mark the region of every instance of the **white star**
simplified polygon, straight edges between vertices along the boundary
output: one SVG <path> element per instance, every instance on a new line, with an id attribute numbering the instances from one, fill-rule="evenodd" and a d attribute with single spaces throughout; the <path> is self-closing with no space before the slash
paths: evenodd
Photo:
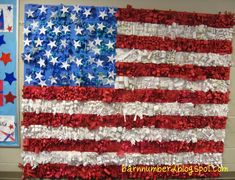
<path id="1" fill-rule="evenodd" d="M 78 6 L 80 5 L 75 5 L 73 11 L 75 11 L 77 13 L 82 9 Z"/>
<path id="2" fill-rule="evenodd" d="M 114 30 L 115 31 L 112 27 L 112 25 L 109 29 L 108 27 L 108 32 L 106 33 L 110 34 L 113 34 Z"/>
<path id="3" fill-rule="evenodd" d="M 94 40 L 96 45 L 101 45 L 102 40 L 101 39 L 100 40 L 98 36 L 95 40 Z"/>
<path id="4" fill-rule="evenodd" d="M 69 28 L 69 26 L 63 26 L 63 30 L 65 33 L 65 34 L 70 31 Z"/>
<path id="5" fill-rule="evenodd" d="M 82 33 L 83 29 L 78 26 L 76 29 L 75 27 L 76 35 L 78 34 L 82 35 Z"/>
<path id="6" fill-rule="evenodd" d="M 32 29 L 36 29 L 38 26 L 38 22 L 34 20 L 33 21 L 31 24 L 32 25 Z"/>
<path id="7" fill-rule="evenodd" d="M 95 62 L 95 59 L 91 57 L 90 56 L 88 62 L 91 64 Z"/>
<path id="8" fill-rule="evenodd" d="M 57 11 L 52 11 L 51 14 L 50 18 L 55 18 L 57 15 Z"/>
<path id="9" fill-rule="evenodd" d="M 33 13 L 35 12 L 33 11 L 32 11 L 29 9 L 26 13 L 29 19 L 29 17 L 34 17 Z"/>
<path id="10" fill-rule="evenodd" d="M 104 79 L 104 75 L 100 74 L 99 76 L 98 74 L 98 79 L 99 81 L 103 81 Z"/>
<path id="11" fill-rule="evenodd" d="M 113 15 L 117 12 L 113 9 L 115 8 L 109 8 L 109 13 Z"/>
<path id="12" fill-rule="evenodd" d="M 70 66 L 67 61 L 63 62 L 62 63 L 61 68 L 64 68 L 65 70 L 69 69 L 67 68 L 70 67 Z"/>
<path id="13" fill-rule="evenodd" d="M 56 84 L 57 84 L 57 77 L 53 77 L 53 75 L 50 79 L 51 85 Z"/>
<path id="14" fill-rule="evenodd" d="M 114 42 L 112 42 L 109 40 L 108 44 L 105 45 L 110 49 L 111 49 L 115 48 L 112 46 L 114 46 Z"/>
<path id="15" fill-rule="evenodd" d="M 108 78 L 106 84 L 113 85 L 114 81 L 115 80 L 109 79 Z"/>
<path id="16" fill-rule="evenodd" d="M 103 64 L 103 60 L 102 62 L 99 58 L 97 62 L 96 61 L 97 67 L 101 66 L 102 68 Z"/>
<path id="17" fill-rule="evenodd" d="M 52 29 L 53 25 L 54 25 L 51 20 L 47 23 L 47 27 L 48 27 Z"/>
<path id="18" fill-rule="evenodd" d="M 41 80 L 41 79 L 43 76 L 41 71 L 37 72 L 36 71 L 36 75 L 35 79 L 37 79 Z"/>
<path id="19" fill-rule="evenodd" d="M 85 12 L 83 13 L 87 18 L 90 14 L 91 16 L 91 11 L 90 13 L 91 9 L 85 9 Z"/>
<path id="20" fill-rule="evenodd" d="M 69 59 L 68 57 L 69 62 L 74 62 L 75 60 L 73 56 L 71 55 L 69 55 Z"/>
<path id="21" fill-rule="evenodd" d="M 70 76 L 70 80 L 75 81 L 76 76 L 72 73 Z"/>
<path id="22" fill-rule="evenodd" d="M 109 76 L 108 74 L 108 77 L 114 79 L 115 75 L 114 71 L 108 72 Z"/>
<path id="23" fill-rule="evenodd" d="M 66 39 L 62 40 L 61 41 L 61 46 L 65 48 L 66 48 L 67 44 Z"/>
<path id="24" fill-rule="evenodd" d="M 74 46 L 76 50 L 78 47 L 81 47 L 81 44 L 79 40 L 78 41 L 74 40 Z"/>
<path id="25" fill-rule="evenodd" d="M 90 81 L 95 77 L 91 74 L 89 72 L 88 75 L 88 79 L 90 79 Z"/>
<path id="26" fill-rule="evenodd" d="M 64 15 L 67 11 L 68 14 L 68 9 L 70 8 L 63 6 L 64 7 L 60 10 L 63 12 Z"/>
<path id="27" fill-rule="evenodd" d="M 40 31 L 39 34 L 44 34 L 45 36 L 46 32 L 47 29 L 43 26 L 43 27 L 38 30 Z"/>
<path id="28" fill-rule="evenodd" d="M 59 35 L 57 34 L 61 32 L 59 29 L 59 27 L 54 27 L 54 28 L 53 32 L 57 35 Z"/>
<path id="29" fill-rule="evenodd" d="M 31 75 L 27 76 L 24 77 L 26 77 L 25 82 L 27 82 L 28 84 L 32 83 L 30 82 L 33 81 L 33 80 Z"/>
<path id="30" fill-rule="evenodd" d="M 76 14 L 71 14 L 70 20 L 71 19 L 74 23 L 77 19 Z"/>
<path id="31" fill-rule="evenodd" d="M 75 62 L 78 68 L 80 65 L 82 65 L 82 59 L 80 59 L 76 58 Z"/>
<path id="32" fill-rule="evenodd" d="M 115 59 L 114 55 L 110 55 L 112 56 L 108 56 L 108 62 L 114 63 Z"/>
<path id="33" fill-rule="evenodd" d="M 92 49 L 95 45 L 94 46 L 93 41 L 88 41 L 88 45 L 87 43 L 88 48 Z"/>
<path id="34" fill-rule="evenodd" d="M 29 40 L 28 37 L 25 41 L 24 39 L 24 46 L 30 46 L 31 40 Z"/>
<path id="35" fill-rule="evenodd" d="M 45 59 L 44 61 L 41 57 L 40 59 L 37 63 L 41 66 L 39 67 L 45 67 L 46 66 L 45 63 Z"/>
<path id="36" fill-rule="evenodd" d="M 106 11 L 100 11 L 99 17 L 101 17 L 103 19 L 108 15 L 104 12 Z"/>
<path id="37" fill-rule="evenodd" d="M 44 13 L 46 13 L 47 7 L 46 9 L 44 5 L 43 4 L 41 8 L 39 8 L 41 14 Z"/>
<path id="38" fill-rule="evenodd" d="M 100 49 L 96 47 L 97 48 L 93 48 L 93 50 L 94 54 L 98 54 L 99 56 L 100 52 Z"/>
<path id="39" fill-rule="evenodd" d="M 90 32 L 95 31 L 95 25 L 88 24 L 88 28 L 87 28 Z"/>
<path id="40" fill-rule="evenodd" d="M 97 24 L 98 28 L 96 29 L 100 30 L 103 30 L 105 27 L 103 23 L 99 23 Z"/>
<path id="41" fill-rule="evenodd" d="M 32 31 L 28 29 L 30 28 L 28 27 L 26 28 L 24 28 L 24 33 L 27 37 L 28 35 L 28 34 Z"/>
<path id="42" fill-rule="evenodd" d="M 32 56 L 31 58 L 30 54 L 26 54 L 24 59 L 27 61 L 28 61 L 28 63 L 32 60 Z"/>
<path id="43" fill-rule="evenodd" d="M 46 52 L 45 56 L 48 58 L 51 58 L 49 57 L 53 54 L 51 54 L 51 50 L 47 51 L 46 49 L 45 53 Z"/>
<path id="44" fill-rule="evenodd" d="M 41 40 L 38 36 L 38 39 L 34 42 L 36 43 L 36 47 L 41 46 L 42 46 L 43 40 Z"/>
<path id="45" fill-rule="evenodd" d="M 51 42 L 47 45 L 50 46 L 51 50 L 53 47 L 56 47 L 56 41 L 49 41 Z"/>
<path id="46" fill-rule="evenodd" d="M 58 64 L 58 59 L 57 61 L 58 57 L 52 57 L 50 61 L 50 63 L 52 63 L 53 67 L 57 62 Z"/>
<path id="47" fill-rule="evenodd" d="M 39 83 L 38 83 L 41 87 L 46 86 L 48 86 L 46 84 L 46 80 L 41 80 L 41 78 Z"/>
<path id="48" fill-rule="evenodd" d="M 82 81 L 81 78 L 77 78 L 76 82 L 75 82 L 79 87 Z"/>

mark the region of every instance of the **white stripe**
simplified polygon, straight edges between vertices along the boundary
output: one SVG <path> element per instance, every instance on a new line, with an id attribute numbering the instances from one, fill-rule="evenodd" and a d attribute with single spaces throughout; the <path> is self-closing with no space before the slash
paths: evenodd
<path id="1" fill-rule="evenodd" d="M 90 165 L 136 165 L 140 164 L 145 165 L 170 165 L 177 164 L 175 165 L 186 164 L 212 164 L 217 165 L 222 164 L 222 153 L 203 153 L 201 154 L 189 152 L 185 153 L 170 154 L 164 153 L 157 154 L 153 154 L 127 153 L 122 156 L 119 156 L 115 153 L 106 153 L 100 154 L 93 152 L 88 152 L 66 151 L 54 151 L 50 152 L 44 151 L 38 154 L 31 152 L 22 152 L 23 163 L 25 166 L 28 162 L 31 166 L 35 167 L 39 164 L 44 164 L 48 163 L 55 164 L 55 163 L 72 165 L 76 166 L 83 165 L 85 166 Z"/>
<path id="2" fill-rule="evenodd" d="M 66 139 L 77 140 L 85 140 L 87 139 L 92 140 L 96 140 L 96 141 L 105 139 L 117 141 L 129 141 L 133 144 L 137 142 L 144 141 L 180 141 L 193 142 L 197 142 L 197 140 L 203 140 L 210 141 L 208 140 L 219 141 L 224 141 L 225 135 L 225 129 L 198 128 L 186 130 L 180 130 L 156 128 L 146 128 L 148 127 L 141 128 L 137 128 L 127 129 L 124 127 L 99 127 L 98 129 L 90 130 L 87 128 L 75 128 L 63 126 L 57 127 L 50 127 L 39 125 L 32 125 L 28 127 L 22 127 L 22 133 L 24 138 L 34 138 L 38 139 L 43 138 L 54 138 L 68 140 Z"/>
<path id="3" fill-rule="evenodd" d="M 207 79 L 203 81 L 190 81 L 183 79 L 177 78 L 157 77 L 148 76 L 138 77 L 117 76 L 115 80 L 115 88 L 118 89 L 156 89 L 177 90 L 183 90 L 198 91 L 202 91 L 206 92 L 211 91 L 219 91 L 224 93 L 228 91 L 229 87 L 230 81 L 221 80 L 213 79 Z"/>
<path id="4" fill-rule="evenodd" d="M 126 35 L 147 36 L 151 36 L 168 37 L 174 39 L 177 37 L 184 38 L 192 39 L 209 40 L 232 40 L 232 36 L 233 28 L 218 28 L 208 27 L 205 25 L 195 26 L 179 25 L 175 23 L 171 25 L 160 24 L 144 23 L 134 22 L 118 21 L 117 24 L 117 33 L 119 34 Z"/>
<path id="5" fill-rule="evenodd" d="M 228 110 L 228 104 L 203 104 L 181 103 L 176 102 L 172 103 L 153 103 L 131 102 L 124 103 L 122 102 L 111 103 L 107 103 L 100 101 L 61 101 L 53 100 L 53 101 L 37 99 L 36 100 L 28 99 L 22 99 L 22 108 L 23 112 L 34 112 L 38 113 L 42 112 L 47 113 L 51 113 L 56 114 L 54 113 L 77 114 L 95 114 L 104 116 L 107 115 L 119 114 L 128 115 L 136 115 L 140 117 L 144 115 L 148 116 L 161 115 L 170 115 L 193 116 L 227 116 Z"/>
<path id="6" fill-rule="evenodd" d="M 161 51 L 157 50 L 151 51 L 147 50 L 129 49 L 121 49 L 120 48 L 116 49 L 116 51 L 117 55 L 116 56 L 116 61 L 119 62 L 143 63 L 150 63 L 159 64 L 163 63 L 177 65 L 183 65 L 190 64 L 200 66 L 219 66 L 230 67 L 231 65 L 231 61 L 232 57 L 231 54 L 222 55 L 213 53 L 201 53 L 187 52 L 165 51 Z"/>

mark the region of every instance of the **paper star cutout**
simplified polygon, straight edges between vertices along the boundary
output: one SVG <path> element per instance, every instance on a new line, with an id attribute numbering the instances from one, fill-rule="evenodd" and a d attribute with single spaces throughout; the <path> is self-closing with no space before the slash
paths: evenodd
<path id="1" fill-rule="evenodd" d="M 37 79 L 41 80 L 43 76 L 41 71 L 35 73 L 36 75 L 35 79 Z"/>
<path id="2" fill-rule="evenodd" d="M 90 81 L 95 78 L 94 77 L 92 74 L 88 73 L 88 78 Z"/>
<path id="3" fill-rule="evenodd" d="M 32 31 L 28 29 L 30 28 L 28 27 L 26 28 L 24 28 L 24 33 L 27 37 L 28 35 L 28 34 Z"/>
<path id="4" fill-rule="evenodd" d="M 64 15 L 66 12 L 68 12 L 68 9 L 70 8 L 63 6 L 63 8 L 61 10 Z"/>
<path id="5" fill-rule="evenodd" d="M 36 63 L 39 64 L 40 67 L 45 67 L 46 66 L 45 63 L 45 59 L 44 61 L 41 57 L 40 60 Z"/>
<path id="6" fill-rule="evenodd" d="M 114 63 L 115 59 L 114 55 L 110 55 L 112 56 L 108 56 L 108 62 Z"/>
<path id="7" fill-rule="evenodd" d="M 14 72 L 10 73 L 5 73 L 5 77 L 6 76 L 4 80 L 5 81 L 6 81 L 11 85 L 13 81 L 16 81 L 16 78 L 14 76 Z"/>
<path id="8" fill-rule="evenodd" d="M 76 29 L 75 27 L 76 35 L 78 34 L 82 35 L 82 33 L 83 29 L 78 26 Z"/>
<path id="9" fill-rule="evenodd" d="M 44 86 L 48 86 L 46 84 L 46 81 L 45 80 L 41 80 L 41 78 L 38 84 L 42 87 Z"/>
<path id="10" fill-rule="evenodd" d="M 97 67 L 101 66 L 102 68 L 103 64 L 103 60 L 102 62 L 99 58 L 97 62 L 96 61 Z"/>
<path id="11" fill-rule="evenodd" d="M 12 60 L 10 57 L 10 53 L 2 53 L 2 55 L 0 59 L 0 61 L 3 61 L 4 65 L 8 65 L 6 64 L 13 61 Z"/>
<path id="12" fill-rule="evenodd" d="M 51 20 L 47 23 L 47 27 L 48 27 L 52 29 L 53 25 L 54 25 Z"/>
<path id="13" fill-rule="evenodd" d="M 112 25 L 109 29 L 108 27 L 108 32 L 106 33 L 110 34 L 113 34 L 114 30 L 115 31 L 112 27 Z"/>
<path id="14" fill-rule="evenodd" d="M 93 51 L 96 56 L 96 54 L 99 55 L 100 53 L 100 49 L 96 47 L 97 48 L 93 48 Z"/>
<path id="15" fill-rule="evenodd" d="M 14 99 L 15 101 L 16 96 L 15 96 L 10 92 L 6 95 L 4 95 L 6 102 L 6 103 L 10 103 L 14 104 Z"/>
<path id="16" fill-rule="evenodd" d="M 7 27 L 8 32 L 11 32 L 12 30 L 12 26 L 8 26 L 8 29 Z"/>
<path id="17" fill-rule="evenodd" d="M 57 84 L 57 77 L 51 77 L 50 79 L 51 85 L 56 84 Z"/>
<path id="18" fill-rule="evenodd" d="M 56 47 L 56 41 L 49 41 L 51 42 L 47 45 L 50 46 L 51 50 L 53 47 Z"/>
<path id="19" fill-rule="evenodd" d="M 24 41 L 24 46 L 30 46 L 31 40 L 30 41 L 27 37 Z"/>
<path id="20" fill-rule="evenodd" d="M 97 24 L 98 28 L 96 29 L 100 30 L 103 30 L 105 27 L 103 23 L 99 23 Z"/>
<path id="21" fill-rule="evenodd" d="M 51 54 L 51 50 L 46 51 L 48 50 L 44 51 L 46 52 L 44 56 L 46 56 L 47 58 L 51 58 L 49 57 L 53 54 Z"/>
<path id="22" fill-rule="evenodd" d="M 108 76 L 109 78 L 113 78 L 114 80 L 115 75 L 114 71 L 108 72 L 109 75 Z"/>
<path id="23" fill-rule="evenodd" d="M 67 44 L 66 39 L 62 40 L 61 41 L 61 46 L 65 48 L 66 48 Z"/>
<path id="24" fill-rule="evenodd" d="M 42 46 L 43 40 L 41 40 L 38 36 L 38 39 L 34 42 L 36 43 L 36 47 L 41 46 Z"/>
<path id="25" fill-rule="evenodd" d="M 51 14 L 50 18 L 55 18 L 57 15 L 57 11 L 52 11 Z"/>
<path id="26" fill-rule="evenodd" d="M 65 70 L 69 69 L 67 68 L 70 67 L 70 66 L 67 61 L 63 62 L 62 63 L 61 68 L 64 68 Z"/>
<path id="27" fill-rule="evenodd" d="M 113 49 L 114 48 L 113 45 L 114 47 L 114 42 L 109 41 L 108 44 L 106 44 L 109 49 Z"/>
<path id="28" fill-rule="evenodd" d="M 75 5 L 73 11 L 75 11 L 77 13 L 82 9 L 78 6 L 80 5 Z"/>
<path id="29" fill-rule="evenodd" d="M 75 81 L 76 76 L 72 73 L 70 76 L 70 80 Z"/>
<path id="30" fill-rule="evenodd" d="M 33 20 L 33 22 L 31 24 L 33 29 L 35 29 L 39 26 L 37 21 Z"/>
<path id="31" fill-rule="evenodd" d="M 44 26 L 38 30 L 40 31 L 39 33 L 41 36 L 41 34 L 45 35 L 46 34 L 46 30 L 47 30 Z"/>
<path id="32" fill-rule="evenodd" d="M 30 62 L 32 59 L 32 58 L 30 54 L 26 54 L 24 58 L 24 60 L 28 61 L 29 64 Z"/>
<path id="33" fill-rule="evenodd" d="M 77 78 L 76 82 L 75 82 L 79 87 L 82 81 L 82 79 L 81 78 Z"/>
<path id="34" fill-rule="evenodd" d="M 78 47 L 81 47 L 81 44 L 79 40 L 77 41 L 74 40 L 74 46 L 76 50 Z"/>
<path id="35" fill-rule="evenodd" d="M 80 59 L 76 58 L 75 62 L 78 68 L 80 65 L 82 65 L 82 59 Z"/>
<path id="36" fill-rule="evenodd" d="M 87 28 L 90 32 L 95 31 L 95 25 L 88 24 L 88 27 Z"/>
<path id="37" fill-rule="evenodd" d="M 59 28 L 60 27 L 54 27 L 54 28 L 53 32 L 57 35 L 61 32 Z"/>
<path id="38" fill-rule="evenodd" d="M 90 13 L 91 9 L 85 9 L 84 13 L 83 13 L 87 18 L 90 14 L 91 16 L 91 11 Z"/>
<path id="39" fill-rule="evenodd" d="M 99 17 L 101 17 L 103 19 L 108 15 L 104 12 L 106 11 L 100 11 Z"/>
<path id="40" fill-rule="evenodd" d="M 30 82 L 33 81 L 32 76 L 30 74 L 29 76 L 25 76 L 26 80 L 25 78 L 25 82 L 29 83 L 28 84 L 32 83 Z"/>
<path id="41" fill-rule="evenodd" d="M 52 57 L 51 61 L 50 59 L 50 63 L 52 63 L 53 67 L 57 62 L 58 64 L 58 59 L 57 61 L 58 57 Z"/>
<path id="42" fill-rule="evenodd" d="M 0 38 L 0 47 L 2 44 L 6 44 L 6 42 L 4 40 L 4 35 L 1 35 Z"/>
<path id="43" fill-rule="evenodd" d="M 71 14 L 71 17 L 70 18 L 73 22 L 76 21 L 77 17 L 76 18 L 76 14 Z"/>
<path id="44" fill-rule="evenodd" d="M 33 11 L 32 11 L 29 9 L 26 13 L 29 19 L 29 17 L 34 17 L 33 13 L 35 12 Z"/>
<path id="45" fill-rule="evenodd" d="M 37 8 L 40 10 L 40 14 L 45 13 L 46 14 L 47 7 L 46 9 L 44 5 L 42 5 L 41 8 Z"/>
<path id="46" fill-rule="evenodd" d="M 117 12 L 113 9 L 115 8 L 109 8 L 109 13 L 113 15 Z"/>
<path id="47" fill-rule="evenodd" d="M 97 39 L 94 40 L 96 45 L 101 45 L 102 40 L 101 39 L 100 40 L 98 36 Z"/>
<path id="48" fill-rule="evenodd" d="M 70 31 L 69 28 L 69 26 L 63 26 L 63 29 L 61 30 L 63 30 L 65 34 Z"/>
<path id="49" fill-rule="evenodd" d="M 94 58 L 90 57 L 89 58 L 88 62 L 91 64 L 95 62 Z"/>

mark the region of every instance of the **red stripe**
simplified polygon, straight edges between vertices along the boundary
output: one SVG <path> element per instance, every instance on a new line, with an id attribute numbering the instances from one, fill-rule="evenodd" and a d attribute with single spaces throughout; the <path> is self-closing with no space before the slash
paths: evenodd
<path id="1" fill-rule="evenodd" d="M 3 94 L 0 93 L 0 106 L 3 106 Z"/>
<path id="2" fill-rule="evenodd" d="M 212 92 L 210 91 L 206 92 L 200 91 L 178 90 L 172 90 L 150 89 L 145 89 L 127 90 L 123 89 L 103 88 L 88 87 L 66 86 L 62 87 L 56 86 L 45 87 L 33 86 L 24 86 L 23 91 L 23 98 L 28 99 L 34 99 L 57 100 L 64 100 L 71 101 L 75 100 L 84 101 L 92 100 L 92 101 L 115 102 L 133 102 L 137 101 L 144 102 L 154 102 L 158 103 L 171 102 L 187 103 L 190 102 L 196 104 L 219 104 L 228 103 L 229 99 L 229 92 L 225 93 L 219 92 Z"/>
<path id="3" fill-rule="evenodd" d="M 226 123 L 226 117 L 206 116 L 171 116 L 167 115 L 149 116 L 145 116 L 141 119 L 138 117 L 136 117 L 136 121 L 134 115 L 127 115 L 125 120 L 123 115 L 100 116 L 89 114 L 75 114 L 73 115 L 58 113 L 54 115 L 50 113 L 39 113 L 39 114 L 27 112 L 28 113 L 23 113 L 23 118 L 22 125 L 27 127 L 31 125 L 41 125 L 57 127 L 62 126 L 66 126 L 75 128 L 78 127 L 86 127 L 90 129 L 95 129 L 101 127 L 119 127 L 117 126 L 125 127 L 128 129 L 135 128 L 148 127 L 152 126 L 156 128 L 178 129 L 180 130 L 198 128 L 202 128 L 209 127 L 215 129 L 225 129 Z"/>
<path id="4" fill-rule="evenodd" d="M 72 179 L 76 178 L 87 179 L 114 179 L 112 178 L 125 179 L 129 178 L 136 179 L 150 179 L 163 178 L 165 179 L 171 177 L 177 178 L 210 177 L 217 177 L 221 175 L 218 171 L 218 167 L 213 171 L 213 167 L 206 165 L 177 165 L 179 166 L 173 165 L 169 166 L 165 165 L 157 166 L 147 166 L 143 165 L 133 166 L 131 167 L 156 167 L 155 172 L 137 172 L 137 170 L 130 172 L 127 171 L 123 172 L 125 169 L 122 170 L 122 166 L 114 165 L 108 165 L 104 166 L 100 165 L 89 166 L 91 165 L 83 166 L 73 166 L 65 164 L 40 164 L 35 168 L 33 168 L 28 164 L 21 168 L 23 169 L 24 178 L 64 178 L 68 178 Z M 199 169 L 204 168 L 210 169 L 206 172 L 201 170 L 199 174 Z M 192 169 L 192 174 L 189 174 L 190 169 Z"/>
<path id="5" fill-rule="evenodd" d="M 182 25 L 197 26 L 203 24 L 211 27 L 222 28 L 232 28 L 234 24 L 234 15 L 232 14 L 204 14 L 200 13 L 180 12 L 173 11 L 153 10 L 142 9 L 126 8 L 118 8 L 118 12 L 117 12 L 116 16 L 119 21 L 139 22 L 150 23 L 155 23 L 171 25 L 171 24 L 176 23 Z"/>
<path id="6" fill-rule="evenodd" d="M 0 80 L 0 91 L 3 91 L 3 82 L 4 81 Z"/>
<path id="7" fill-rule="evenodd" d="M 162 37 L 144 36 L 122 35 L 117 35 L 117 39 L 116 46 L 118 48 L 138 49 L 142 50 L 146 49 L 147 50 L 153 50 L 178 51 L 190 52 L 207 53 L 232 54 L 232 41 L 224 40 L 198 40 L 192 39 L 178 38 L 172 39 L 168 37 Z"/>
<path id="8" fill-rule="evenodd" d="M 117 62 L 116 65 L 117 71 L 117 75 L 122 76 L 127 76 L 131 77 L 135 76 L 151 76 L 160 77 L 179 78 L 186 79 L 192 81 L 203 80 L 211 78 L 211 79 L 228 80 L 229 80 L 230 71 L 229 67 L 216 66 L 218 67 L 203 67 L 192 65 L 182 65 L 184 66 L 177 65 L 165 64 L 139 63 L 137 63 Z"/>
<path id="9" fill-rule="evenodd" d="M 32 151 L 37 153 L 43 151 L 69 151 L 92 152 L 102 153 L 111 152 L 117 152 L 118 155 L 122 155 L 126 153 L 140 153 L 144 154 L 159 153 L 178 153 L 183 152 L 206 153 L 223 153 L 223 145 L 224 145 L 222 141 L 218 142 L 200 140 L 195 143 L 189 142 L 189 143 L 181 141 L 173 141 L 167 142 L 151 141 L 153 142 L 146 141 L 138 142 L 133 145 L 130 141 L 121 141 L 121 142 L 106 140 L 97 141 L 91 140 L 65 140 L 53 139 L 24 139 L 24 143 L 23 146 L 25 151 Z"/>

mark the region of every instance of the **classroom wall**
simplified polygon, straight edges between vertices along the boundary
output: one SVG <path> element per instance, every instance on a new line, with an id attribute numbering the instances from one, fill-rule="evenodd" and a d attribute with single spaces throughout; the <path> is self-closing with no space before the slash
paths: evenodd
<path id="1" fill-rule="evenodd" d="M 227 11 L 235 13 L 235 0 L 19 0 L 19 4 L 20 8 L 19 13 L 19 44 L 19 74 L 18 78 L 20 87 L 19 88 L 20 95 L 23 84 L 23 62 L 20 57 L 23 51 L 23 28 L 24 8 L 24 4 L 30 3 L 45 4 L 67 4 L 74 5 L 72 4 L 86 5 L 107 6 L 124 7 L 129 4 L 136 8 L 143 8 L 167 10 L 171 9 L 171 10 L 195 12 L 214 13 Z M 229 105 L 230 111 L 226 129 L 225 150 L 223 158 L 224 166 L 228 167 L 230 171 L 235 171 L 235 110 L 235 65 L 231 69 L 231 100 Z M 20 148 L 0 148 L 0 171 L 10 171 L 8 172 L 16 171 L 20 171 L 18 164 L 21 160 L 20 156 L 21 150 Z M 233 44 L 234 48 L 233 52 L 235 52 L 235 34 Z M 235 53 L 233 53 L 233 61 L 235 58 Z M 19 103 L 20 106 L 20 100 Z"/>

